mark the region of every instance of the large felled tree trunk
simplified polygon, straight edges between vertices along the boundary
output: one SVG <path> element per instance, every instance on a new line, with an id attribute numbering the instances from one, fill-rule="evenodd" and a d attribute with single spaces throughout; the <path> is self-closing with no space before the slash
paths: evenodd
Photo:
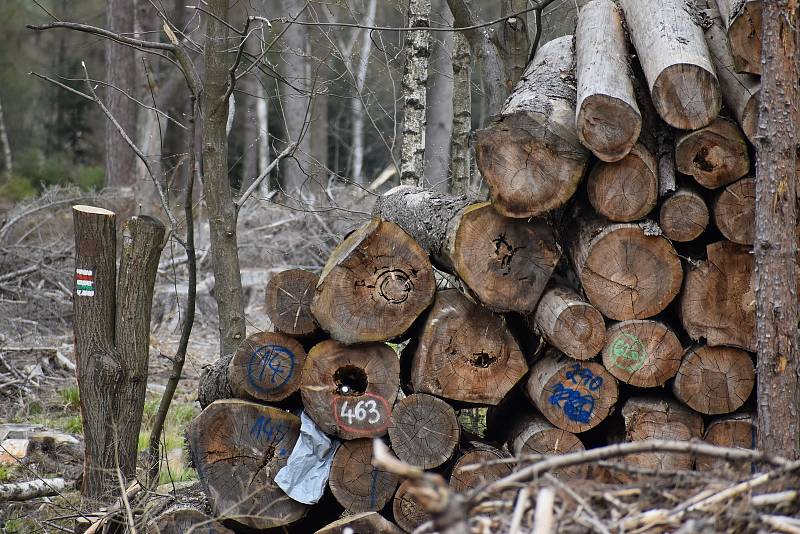
<path id="1" fill-rule="evenodd" d="M 789 458 L 800 457 L 800 411 L 797 406 L 800 395 L 799 359 L 797 334 L 798 312 L 796 285 L 796 259 L 797 247 L 796 166 L 798 78 L 798 55 L 797 46 L 798 0 L 763 0 L 762 65 L 762 93 L 759 119 L 756 174 L 756 232 L 755 236 L 756 342 L 758 353 L 758 396 L 759 448 Z"/>
<path id="2" fill-rule="evenodd" d="M 235 210 L 228 175 L 228 142 L 226 132 L 228 113 L 227 87 L 231 58 L 227 39 L 229 32 L 226 22 L 229 14 L 229 0 L 211 0 L 206 7 L 213 16 L 207 16 L 207 37 L 204 55 L 204 86 L 202 107 L 204 130 L 203 148 L 204 186 L 205 199 L 208 211 L 212 260 L 215 281 L 214 294 L 218 310 L 221 355 L 233 353 L 245 335 L 244 306 L 238 255 Z"/>
<path id="3" fill-rule="evenodd" d="M 403 80 L 403 117 L 400 180 L 402 184 L 413 185 L 423 185 L 425 142 L 428 73 L 430 50 L 430 32 L 426 30 L 416 30 L 407 32 L 406 41 L 406 62 Z M 426 28 L 430 26 L 431 0 L 410 0 L 408 16 L 409 28 Z"/>

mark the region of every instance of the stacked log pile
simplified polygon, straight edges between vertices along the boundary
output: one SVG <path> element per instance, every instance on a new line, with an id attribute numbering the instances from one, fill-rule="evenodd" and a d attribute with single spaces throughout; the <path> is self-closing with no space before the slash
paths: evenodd
<path id="1" fill-rule="evenodd" d="M 581 10 L 575 34 L 547 42 L 538 51 L 494 123 L 476 133 L 476 160 L 492 194 L 489 203 L 401 185 L 379 197 L 371 220 L 353 232 L 336 248 L 319 276 L 298 269 L 279 274 L 268 283 L 266 305 L 276 331 L 251 335 L 237 352 L 206 370 L 199 389 L 203 412 L 188 429 L 192 455 L 213 510 L 231 527 L 310 529 L 310 520 L 332 522 L 322 532 L 341 532 L 355 525 L 377 532 L 410 532 L 430 517 L 407 482 L 372 466 L 372 438 L 381 438 L 403 462 L 449 477 L 451 490 L 464 493 L 513 471 L 511 456 L 573 452 L 615 441 L 704 439 L 713 444 L 751 447 L 755 424 L 751 414 L 754 379 L 753 204 L 753 140 L 758 93 L 758 1 L 720 0 L 701 13 L 685 0 L 594 0 Z M 343 442 L 333 457 L 327 495 L 315 508 L 290 499 L 273 481 L 298 439 L 301 409 L 323 433 Z M 654 469 L 741 469 L 687 454 L 647 452 L 623 460 L 631 467 Z M 592 476 L 597 470 L 577 466 L 556 473 L 565 479 Z"/>

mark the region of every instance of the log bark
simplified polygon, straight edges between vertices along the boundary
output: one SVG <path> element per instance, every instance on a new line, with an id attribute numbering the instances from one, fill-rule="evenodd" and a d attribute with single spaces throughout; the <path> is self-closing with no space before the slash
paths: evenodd
<path id="1" fill-rule="evenodd" d="M 725 241 L 707 245 L 707 260 L 699 262 L 696 267 L 688 269 L 680 304 L 680 314 L 684 329 L 691 339 L 697 341 L 703 338 L 710 345 L 730 345 L 752 351 L 755 350 L 755 295 L 753 283 L 753 258 L 747 248 Z"/>
<path id="2" fill-rule="evenodd" d="M 698 183 L 707 189 L 715 189 L 740 179 L 748 173 L 750 166 L 747 143 L 740 129 L 732 121 L 722 118 L 717 118 L 707 127 L 686 134 L 676 140 L 675 155 L 676 167 L 679 172 L 693 176 Z"/>
<path id="3" fill-rule="evenodd" d="M 683 349 L 679 340 L 674 331 L 666 323 L 650 320 L 633 320 L 616 323 L 610 326 L 606 333 L 606 344 L 603 350 L 603 364 L 609 372 L 621 381 L 637 387 L 656 387 L 661 386 L 676 374 L 681 363 Z"/>
<path id="4" fill-rule="evenodd" d="M 204 409 L 213 402 L 217 400 L 234 398 L 234 396 L 231 390 L 229 374 L 230 370 L 230 365 L 233 355 L 229 355 L 221 358 L 215 361 L 203 369 L 198 385 L 198 395 L 197 400 L 201 408 Z"/>
<path id="5" fill-rule="evenodd" d="M 512 473 L 512 463 L 497 463 L 497 461 L 510 458 L 507 454 L 489 445 L 474 443 L 472 448 L 458 458 L 454 465 L 449 482 L 450 489 L 457 493 L 465 493 L 482 485 L 499 479 Z"/>
<path id="6" fill-rule="evenodd" d="M 717 0 L 717 4 L 722 20 L 725 25 L 731 55 L 736 72 L 762 75 L 761 59 L 762 53 L 762 0 Z"/>
<path id="7" fill-rule="evenodd" d="M 306 514 L 308 506 L 291 499 L 274 483 L 274 477 L 285 464 L 299 436 L 300 421 L 296 416 L 275 408 L 237 399 L 215 401 L 191 422 L 187 430 L 190 454 L 205 494 L 208 498 L 215 516 L 221 516 L 246 528 L 265 529 L 286 525 L 298 520 Z"/>
<path id="8" fill-rule="evenodd" d="M 648 397 L 635 397 L 628 400 L 622 410 L 626 431 L 626 441 L 641 441 L 651 439 L 660 439 L 684 441 L 702 438 L 703 422 L 702 417 L 673 400 Z M 662 470 L 690 470 L 694 462 L 693 455 L 686 453 L 650 452 L 625 456 L 624 463 L 635 467 Z"/>
<path id="9" fill-rule="evenodd" d="M 345 439 L 383 436 L 390 424 L 391 409 L 396 399 L 399 388 L 399 360 L 397 355 L 387 344 L 375 343 L 346 346 L 332 340 L 327 340 L 315 346 L 309 351 L 301 377 L 301 393 L 305 411 L 324 432 Z"/>
<path id="10" fill-rule="evenodd" d="M 399 527 L 409 534 L 413 533 L 415 529 L 427 521 L 431 520 L 431 516 L 417 500 L 409 490 L 415 483 L 411 480 L 405 480 L 398 488 L 393 499 L 392 509 L 394 518 Z"/>
<path id="11" fill-rule="evenodd" d="M 311 307 L 312 313 L 321 327 L 335 339 L 345 343 L 356 343 L 387 340 L 402 336 L 417 318 L 431 303 L 435 289 L 433 270 L 427 255 L 413 239 L 396 225 L 390 222 L 373 219 L 347 237 L 332 253 L 322 272 Z"/>
<path id="12" fill-rule="evenodd" d="M 449 460 L 455 452 L 460 440 L 460 427 L 454 409 L 444 401 L 427 394 L 411 394 L 396 403 L 392 412 L 391 421 L 388 431 L 391 442 L 392 449 L 400 460 L 426 470 L 436 468 Z"/>
<path id="13" fill-rule="evenodd" d="M 681 187 L 663 201 L 659 213 L 659 224 L 665 236 L 673 241 L 682 242 L 689 242 L 699 237 L 705 230 L 709 221 L 709 211 L 705 201 L 693 188 Z"/>
<path id="14" fill-rule="evenodd" d="M 713 0 L 709 0 L 709 9 L 708 13 L 712 23 L 706 30 L 706 39 L 714 66 L 718 77 L 724 104 L 733 114 L 746 136 L 754 144 L 757 131 L 758 107 L 760 88 L 760 80 L 758 76 L 736 72 L 734 61 L 729 48 L 726 30 L 719 13 Z"/>
<path id="15" fill-rule="evenodd" d="M 704 414 L 711 415 L 730 413 L 740 408 L 747 400 L 754 387 L 755 378 L 753 362 L 749 354 L 740 349 L 729 347 L 712 347 L 704 345 L 696 345 L 686 350 L 680 367 L 673 383 L 673 391 L 676 397 L 693 409 Z"/>
<path id="16" fill-rule="evenodd" d="M 622 0 L 621 4 L 630 35 L 637 52 L 647 80 L 653 102 L 660 116 L 670 125 L 678 129 L 692 130 L 704 127 L 716 118 L 721 106 L 720 90 L 703 33 L 693 12 L 694 8 L 684 0 L 668 0 L 657 3 L 644 3 L 637 0 Z"/>
<path id="17" fill-rule="evenodd" d="M 192 508 L 177 508 L 166 511 L 162 514 L 147 527 L 147 534 L 184 534 L 188 532 L 195 532 L 207 534 L 233 534 L 233 531 L 227 528 L 200 511 Z"/>
<path id="18" fill-rule="evenodd" d="M 601 351 L 605 342 L 605 326 L 603 317 L 597 309 L 583 299 L 573 290 L 565 286 L 552 285 L 544 292 L 538 304 L 535 314 L 527 317 L 528 324 L 546 341 L 570 357 L 580 360 L 590 359 Z"/>
<path id="19" fill-rule="evenodd" d="M 301 269 L 290 269 L 276 274 L 271 277 L 267 285 L 265 295 L 265 304 L 266 312 L 276 330 L 289 335 L 305 337 L 311 337 L 319 331 L 311 311 L 311 304 L 319 277 L 314 273 Z"/>
<path id="20" fill-rule="evenodd" d="M 300 386 L 300 377 L 306 358 L 306 353 L 301 344 L 292 338 L 278 333 L 263 332 L 250 335 L 241 345 L 230 361 L 227 375 L 230 382 L 230 390 L 235 397 L 265 402 L 274 402 L 283 400 L 297 392 Z"/>
<path id="21" fill-rule="evenodd" d="M 617 381 L 602 365 L 594 362 L 580 362 L 567 357 L 557 351 L 551 349 L 533 365 L 525 387 L 525 392 L 529 399 L 550 423 L 563 430 L 574 433 L 580 433 L 595 427 L 611 413 L 618 399 Z"/>
<path id="22" fill-rule="evenodd" d="M 642 118 L 637 104 L 631 79 L 627 42 L 623 28 L 622 15 L 617 5 L 610 0 L 595 0 L 585 5 L 578 15 L 576 32 L 576 61 L 577 97 L 576 130 L 581 143 L 587 147 L 601 160 L 607 162 L 619 161 L 628 154 L 638 139 L 642 124 Z"/>
<path id="23" fill-rule="evenodd" d="M 526 16 L 509 16 L 522 11 L 528 7 L 527 0 L 501 0 L 501 11 L 504 16 L 508 16 L 499 30 L 497 39 L 503 60 L 507 91 L 511 92 L 523 74 L 528 63 L 531 47 Z"/>
<path id="24" fill-rule="evenodd" d="M 583 219 L 571 237 L 570 250 L 573 265 L 589 301 L 606 317 L 616 320 L 643 319 L 651 317 L 663 311 L 679 292 L 683 277 L 682 267 L 674 249 L 667 239 L 659 235 L 653 235 L 648 224 L 608 224 L 598 219 Z"/>
<path id="25" fill-rule="evenodd" d="M 453 400 L 481 404 L 496 405 L 527 372 L 527 365 L 516 341 L 508 329 L 503 318 L 470 301 L 454 288 L 438 291 L 433 306 L 421 328 L 421 332 L 416 346 L 408 349 L 413 355 L 411 366 L 411 382 L 415 393 L 425 393 Z"/>
<path id="26" fill-rule="evenodd" d="M 654 209 L 657 203 L 659 190 L 657 161 L 653 154 L 641 144 L 637 144 L 620 160 L 612 163 L 598 162 L 592 169 L 587 180 L 587 190 L 589 201 L 597 212 L 612 221 L 625 222 L 635 221 L 644 217 Z"/>
<path id="27" fill-rule="evenodd" d="M 335 454 L 330 473 L 328 484 L 335 498 L 345 509 L 346 514 L 380 510 L 392 499 L 399 482 L 399 477 L 395 474 L 377 469 L 372 464 L 373 448 L 372 439 L 358 439 L 343 443 Z"/>
<path id="28" fill-rule="evenodd" d="M 553 426 L 538 414 L 531 414 L 523 417 L 514 424 L 508 440 L 508 447 L 515 457 L 520 457 L 526 455 L 558 455 L 583 451 L 585 447 L 578 437 L 573 434 Z M 555 470 L 550 474 L 566 479 L 585 478 L 588 470 L 587 465 L 577 465 Z"/>
<path id="29" fill-rule="evenodd" d="M 57 495 L 67 488 L 67 482 L 62 478 L 51 478 L 47 479 L 38 479 L 30 481 L 0 484 L 0 502 L 15 501 L 25 501 L 38 498 Z"/>
<path id="30" fill-rule="evenodd" d="M 713 206 L 714 219 L 717 227 L 725 238 L 735 243 L 743 245 L 753 245 L 755 230 L 755 203 L 756 187 L 754 178 L 744 178 L 727 186 L 718 196 Z"/>
<path id="31" fill-rule="evenodd" d="M 403 114 L 400 179 L 401 184 L 423 186 L 426 120 L 428 67 L 430 52 L 430 32 L 426 30 L 408 31 L 405 39 L 406 61 L 402 83 L 403 91 Z M 408 15 L 408 27 L 425 28 L 430 27 L 431 7 L 431 0 L 410 0 Z"/>
<path id="32" fill-rule="evenodd" d="M 540 215 L 561 206 L 574 194 L 581 179 L 588 160 L 589 151 L 580 144 L 575 127 L 575 108 L 576 92 L 574 76 L 573 36 L 565 36 L 549 42 L 540 48 L 514 91 L 504 105 L 498 118 L 488 127 L 476 133 L 476 154 L 478 167 L 489 186 L 493 203 L 502 215 L 521 218 Z"/>
<path id="33" fill-rule="evenodd" d="M 318 530 L 315 534 L 347 534 L 351 532 L 356 533 L 385 534 L 402 534 L 402 530 L 392 523 L 375 512 L 366 512 L 344 517 Z"/>
<path id="34" fill-rule="evenodd" d="M 752 415 L 748 413 L 736 413 L 716 419 L 709 424 L 704 437 L 704 441 L 717 446 L 753 449 L 756 445 L 756 426 Z M 708 456 L 700 456 L 697 460 L 697 469 L 703 471 L 719 471 L 727 469 L 744 477 L 755 471 L 755 465 L 748 462 L 733 463 L 720 458 L 716 458 Z"/>
<path id="35" fill-rule="evenodd" d="M 545 286 L 561 256 L 561 251 L 550 226 L 542 220 L 522 220 L 503 216 L 488 202 L 469 204 L 461 197 L 451 197 L 420 189 L 401 186 L 390 191 L 381 197 L 374 209 L 375 215 L 396 223 L 413 237 L 432 257 L 437 266 L 458 276 L 483 305 L 495 311 L 529 313 L 533 311 Z"/>

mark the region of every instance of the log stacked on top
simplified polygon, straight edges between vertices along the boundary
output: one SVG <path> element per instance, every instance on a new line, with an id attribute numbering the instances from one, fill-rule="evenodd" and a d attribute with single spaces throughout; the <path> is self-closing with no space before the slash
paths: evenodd
<path id="1" fill-rule="evenodd" d="M 266 306 L 276 332 L 250 335 L 238 352 L 208 368 L 199 386 L 203 412 L 188 430 L 195 464 L 215 513 L 227 513 L 230 524 L 259 529 L 291 524 L 306 532 L 314 520 L 331 522 L 338 513 L 358 514 L 326 526 L 321 532 L 338 532 L 357 524 L 382 531 L 413 530 L 429 517 L 409 484 L 371 466 L 372 438 L 384 440 L 402 461 L 447 476 L 454 491 L 465 492 L 512 472 L 515 456 L 560 454 L 604 444 L 610 440 L 688 439 L 751 447 L 755 423 L 750 415 L 754 379 L 753 202 L 751 149 L 759 81 L 748 55 L 756 35 L 741 30 L 757 18 L 757 2 L 720 2 L 722 17 L 712 5 L 709 24 L 684 0 L 657 2 L 594 0 L 579 13 L 577 33 L 543 44 L 495 121 L 475 136 L 478 165 L 491 190 L 489 203 L 403 185 L 380 196 L 371 218 L 336 247 L 319 277 L 296 269 L 274 276 L 267 286 Z M 344 441 L 334 457 L 328 485 L 328 504 L 303 519 L 310 507 L 291 500 L 272 481 L 297 441 L 301 408 L 329 437 Z M 643 469 L 741 468 L 684 454 L 644 453 L 624 458 L 625 463 Z M 562 477 L 584 477 L 592 472 L 581 466 L 557 472 Z M 480 414 L 489 425 L 464 425 L 466 411 Z"/>

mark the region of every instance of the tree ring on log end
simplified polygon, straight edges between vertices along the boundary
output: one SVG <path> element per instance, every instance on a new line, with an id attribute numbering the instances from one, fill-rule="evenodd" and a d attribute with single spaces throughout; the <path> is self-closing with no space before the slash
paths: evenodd
<path id="1" fill-rule="evenodd" d="M 501 451 L 487 445 L 482 445 L 465 453 L 455 462 L 449 482 L 450 488 L 457 493 L 465 493 L 482 485 L 499 479 L 511 473 L 512 469 L 512 463 L 497 463 L 498 460 L 508 459 L 508 456 Z"/>
<path id="2" fill-rule="evenodd" d="M 676 63 L 667 67 L 658 75 L 651 90 L 653 102 L 659 114 L 669 125 L 682 130 L 694 130 L 704 127 L 713 121 L 717 116 L 721 106 L 721 96 L 716 76 L 711 72 L 698 65 L 686 63 Z"/>
<path id="3" fill-rule="evenodd" d="M 377 290 L 379 295 L 388 302 L 392 304 L 400 304 L 406 301 L 414 288 L 413 282 L 410 276 L 400 269 L 393 269 L 391 270 L 385 270 L 377 274 L 376 280 L 374 286 Z"/>
<path id="4" fill-rule="evenodd" d="M 453 456 L 458 445 L 460 437 L 460 427 L 454 409 L 444 401 L 431 395 L 415 393 L 396 403 L 392 415 L 391 424 L 388 431 L 393 450 L 401 460 L 426 470 L 435 468 L 443 464 Z"/>
<path id="5" fill-rule="evenodd" d="M 753 362 L 749 354 L 741 349 L 723 346 L 713 347 L 705 345 L 698 345 L 687 349 L 673 383 L 673 391 L 677 398 L 696 411 L 709 415 L 729 413 L 739 409 L 748 399 L 753 389 L 755 381 L 755 372 Z"/>
<path id="6" fill-rule="evenodd" d="M 229 363 L 229 380 L 232 393 L 237 397 L 270 402 L 283 400 L 296 392 L 300 384 L 300 374 L 306 358 L 306 353 L 301 344 L 293 338 L 280 333 L 260 332 L 250 336 L 242 342 Z"/>
<path id="7" fill-rule="evenodd" d="M 587 191 L 590 202 L 597 212 L 613 221 L 628 222 L 638 220 L 646 216 L 656 205 L 658 198 L 658 184 L 657 165 L 654 157 L 647 149 L 637 144 L 624 158 L 615 163 L 598 162 L 592 169 L 587 180 Z"/>
<path id="8" fill-rule="evenodd" d="M 583 101 L 577 116 L 578 136 L 585 145 L 590 147 L 595 155 L 603 161 L 612 162 L 621 160 L 628 154 L 639 137 L 642 119 L 638 110 L 633 108 L 629 103 L 622 99 L 598 93 L 587 96 Z"/>
<path id="9" fill-rule="evenodd" d="M 603 350 L 603 363 L 607 370 L 621 381 L 639 387 L 656 387 L 662 385 L 676 374 L 680 365 L 683 349 L 673 330 L 662 323 L 650 320 L 630 320 L 611 325 L 606 334 L 606 344 Z"/>
<path id="10" fill-rule="evenodd" d="M 396 488 L 399 483 L 399 477 L 392 473 L 375 468 L 371 462 L 373 454 L 373 443 L 371 439 L 357 439 L 343 443 L 336 452 L 331 467 L 329 482 L 329 486 L 335 498 L 345 509 L 345 513 L 356 513 L 381 510 L 393 496 Z"/>
<path id="11" fill-rule="evenodd" d="M 270 278 L 265 291 L 265 303 L 266 311 L 276 330 L 293 336 L 309 336 L 315 333 L 318 329 L 310 310 L 315 288 L 319 279 L 316 274 L 302 269 L 291 269 L 277 273 Z"/>
<path id="12" fill-rule="evenodd" d="M 509 448 L 515 456 L 534 455 L 558 455 L 579 452 L 586 449 L 578 437 L 571 433 L 555 427 L 538 414 L 526 416 L 516 422 L 512 428 L 508 442 Z M 585 478 L 588 470 L 587 465 L 575 465 L 551 471 L 556 477 L 569 479 Z"/>

